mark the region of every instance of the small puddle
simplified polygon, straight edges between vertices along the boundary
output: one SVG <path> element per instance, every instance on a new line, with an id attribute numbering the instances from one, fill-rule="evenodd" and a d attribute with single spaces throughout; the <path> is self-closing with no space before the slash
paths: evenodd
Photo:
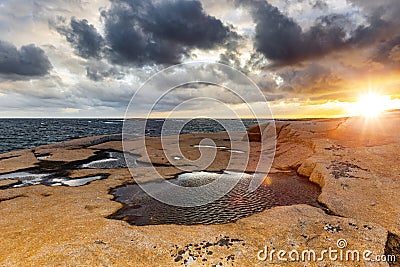
<path id="1" fill-rule="evenodd" d="M 112 219 L 124 220 L 133 225 L 179 224 L 185 225 L 202 224 L 220 224 L 232 222 L 237 220 L 276 206 L 282 206 L 300 204 L 308 204 L 313 206 L 320 207 L 317 201 L 321 191 L 319 186 L 311 182 L 306 178 L 298 176 L 294 171 L 289 173 L 282 173 L 270 174 L 268 183 L 262 184 L 258 189 L 253 192 L 248 192 L 248 187 L 251 180 L 251 175 L 243 176 L 233 189 L 227 194 L 221 198 L 213 202 L 203 206 L 195 207 L 180 207 L 172 206 L 159 202 L 148 195 L 136 184 L 131 184 L 118 187 L 111 190 L 110 193 L 114 195 L 114 200 L 124 204 L 124 207 L 108 217 Z M 210 182 L 219 177 L 219 173 L 205 172 L 193 172 L 179 175 L 177 178 L 168 180 L 182 186 L 199 186 Z"/>
<path id="2" fill-rule="evenodd" d="M 50 186 L 58 186 L 62 185 L 74 187 L 78 186 L 82 186 L 90 183 L 94 181 L 103 179 L 106 177 L 99 175 L 95 176 L 92 176 L 81 178 L 70 179 L 58 178 L 53 179 L 52 182 L 55 182 Z"/>
<path id="3" fill-rule="evenodd" d="M 55 186 L 80 186 L 88 184 L 93 181 L 103 179 L 107 177 L 106 175 L 97 175 L 78 178 L 58 177 L 53 173 L 44 173 L 22 172 L 16 172 L 12 173 L 0 175 L 0 180 L 17 180 L 18 182 L 8 185 L 4 186 L 0 186 L 0 189 L 16 188 L 36 185 Z"/>
<path id="4" fill-rule="evenodd" d="M 85 164 L 82 165 L 81 168 L 94 168 L 92 169 L 101 168 L 110 168 L 114 165 L 118 165 L 118 163 L 116 163 L 120 160 L 117 158 L 107 158 L 109 159 L 104 159 L 98 160 Z"/>
<path id="5" fill-rule="evenodd" d="M 94 181 L 107 178 L 109 174 L 100 171 L 96 174 L 79 178 L 70 178 L 69 175 L 70 171 L 82 169 L 100 169 L 127 168 L 126 160 L 122 152 L 112 151 L 101 151 L 88 159 L 70 162 L 52 161 L 47 160 L 50 154 L 35 155 L 40 161 L 37 167 L 21 171 L 4 174 L 0 174 L 0 180 L 17 180 L 18 182 L 2 186 L 0 186 L 0 190 L 36 185 L 57 186 L 81 186 L 86 185 Z M 131 166 L 141 166 L 145 164 L 136 161 L 139 156 L 127 154 L 127 159 Z"/>
<path id="6" fill-rule="evenodd" d="M 123 168 L 127 168 L 126 160 L 127 160 L 128 160 L 130 166 L 132 167 L 141 165 L 141 164 L 137 162 L 138 155 L 126 154 L 126 159 L 125 158 L 124 153 L 120 152 L 107 152 L 100 155 L 102 157 L 99 159 L 97 159 L 81 165 L 79 168 L 98 169 L 102 169 Z"/>
<path id="7" fill-rule="evenodd" d="M 0 180 L 12 179 L 19 180 L 28 180 L 26 181 L 33 180 L 40 180 L 44 178 L 45 177 L 49 176 L 49 174 L 41 173 L 20 172 L 19 172 L 15 172 L 11 173 L 5 174 L 0 175 Z"/>
<path id="8" fill-rule="evenodd" d="M 107 178 L 109 174 L 100 172 L 96 174 L 79 178 L 70 178 L 69 175 L 70 171 L 81 169 L 101 169 L 126 168 L 126 163 L 124 155 L 122 152 L 110 151 L 100 151 L 93 156 L 86 160 L 82 160 L 69 162 L 55 161 L 44 160 L 49 158 L 49 154 L 35 155 L 40 161 L 36 167 L 22 171 L 20 171 L 4 174 L 0 174 L 0 180 L 17 180 L 17 182 L 2 186 L 0 186 L 0 190 L 37 185 L 56 186 L 69 186 L 73 187 L 86 185 L 94 181 Z M 127 160 L 129 160 L 130 166 L 141 166 L 142 164 L 136 161 L 139 156 L 127 154 Z"/>
<path id="9" fill-rule="evenodd" d="M 94 160 L 87 163 L 81 165 L 80 168 L 100 169 L 119 168 L 125 168 L 126 166 L 125 160 L 124 158 L 124 154 L 119 152 L 102 152 L 104 153 L 100 156 L 103 158 L 95 160 Z"/>

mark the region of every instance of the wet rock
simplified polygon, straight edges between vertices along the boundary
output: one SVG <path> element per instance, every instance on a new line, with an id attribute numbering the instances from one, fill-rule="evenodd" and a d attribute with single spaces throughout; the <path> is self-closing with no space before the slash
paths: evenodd
<path id="1" fill-rule="evenodd" d="M 40 157 L 55 155 L 64 162 L 69 179 L 87 177 L 101 173 L 110 175 L 106 178 L 83 186 L 71 187 L 64 186 L 54 187 L 38 185 L 0 190 L 0 230 L 0 266 L 24 266 L 27 262 L 34 266 L 80 266 L 94 265 L 99 266 L 181 266 L 185 264 L 195 266 L 233 266 L 264 266 L 268 264 L 279 266 L 296 266 L 297 263 L 283 262 L 276 259 L 263 261 L 257 258 L 257 252 L 266 248 L 292 250 L 337 248 L 338 241 L 344 239 L 349 250 L 371 250 L 376 255 L 398 254 L 398 237 L 400 233 L 400 183 L 400 137 L 400 116 L 381 117 L 380 123 L 386 127 L 379 128 L 360 119 L 326 119 L 277 122 L 277 153 L 273 164 L 274 172 L 296 171 L 323 188 L 317 200 L 322 204 L 322 208 L 305 205 L 274 207 L 230 223 L 205 225 L 184 225 L 168 224 L 133 226 L 124 221 L 105 218 L 122 208 L 122 204 L 113 200 L 110 189 L 134 182 L 129 171 L 123 168 L 101 169 L 76 169 L 67 154 L 80 149 L 87 150 L 70 158 L 86 161 L 92 152 L 121 149 L 117 141 L 104 137 L 86 139 L 0 155 L 0 173 L 30 170 L 39 166 L 48 167 L 56 161 Z M 152 156 L 147 158 L 141 140 L 128 141 L 126 145 L 132 153 L 140 155 L 144 162 L 154 161 L 162 177 L 171 178 L 183 172 L 179 168 L 171 166 L 156 138 L 149 138 Z M 220 153 L 217 161 L 208 167 L 207 171 L 219 171 L 225 167 L 232 154 L 231 150 L 246 151 L 243 143 L 238 142 L 238 147 L 231 147 L 223 134 L 207 135 L 216 138 L 216 145 L 227 149 L 217 149 Z M 193 159 L 200 154 L 197 146 L 202 138 L 197 135 L 187 135 L 184 139 L 187 146 L 185 154 Z M 254 170 L 261 151 L 260 142 L 250 142 L 250 150 L 251 160 L 246 168 Z M 145 166 L 135 168 L 135 173 L 147 181 L 154 179 Z M 337 263 L 326 260 L 319 262 L 307 262 L 307 266 L 336 266 Z M 359 261 L 358 266 L 389 266 L 388 262 L 372 263 Z M 244 133 L 236 140 L 243 140 Z M 345 266 L 354 266 L 353 262 Z"/>

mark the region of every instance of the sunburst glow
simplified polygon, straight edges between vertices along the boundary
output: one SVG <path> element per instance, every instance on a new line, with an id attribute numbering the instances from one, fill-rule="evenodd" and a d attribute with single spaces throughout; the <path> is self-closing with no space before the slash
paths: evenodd
<path id="1" fill-rule="evenodd" d="M 368 93 L 360 97 L 358 101 L 350 105 L 349 110 L 350 115 L 355 116 L 363 116 L 369 118 L 377 117 L 383 112 L 391 107 L 391 96 L 386 96 L 380 95 L 377 93 Z"/>

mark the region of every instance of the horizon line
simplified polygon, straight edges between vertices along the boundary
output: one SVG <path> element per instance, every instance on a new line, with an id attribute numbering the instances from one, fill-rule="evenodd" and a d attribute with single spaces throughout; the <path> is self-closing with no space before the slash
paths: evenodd
<path id="1" fill-rule="evenodd" d="M 0 117 L 0 119 L 10 119 L 8 120 L 17 119 L 81 119 L 85 120 L 86 119 L 91 120 L 89 119 L 115 120 L 138 119 L 142 120 L 149 119 L 147 120 L 161 119 L 165 120 L 166 119 L 172 120 L 177 119 L 177 120 L 188 119 L 217 119 L 215 120 L 222 119 L 228 119 L 232 120 L 234 119 L 257 120 L 279 120 L 302 119 L 328 119 L 347 118 L 353 116 L 347 115 L 339 115 L 337 116 L 288 116 L 286 117 L 282 116 L 268 117 L 264 118 L 244 117 L 237 118 L 223 117 L 208 118 L 208 117 L 178 117 L 169 118 L 163 117 L 153 117 L 149 118 L 141 117 L 132 117 L 128 118 L 120 117 Z"/>

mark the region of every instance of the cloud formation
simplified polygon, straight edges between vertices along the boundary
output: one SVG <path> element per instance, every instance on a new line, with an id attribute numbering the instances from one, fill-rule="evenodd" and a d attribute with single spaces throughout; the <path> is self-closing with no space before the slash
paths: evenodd
<path id="1" fill-rule="evenodd" d="M 31 76 L 43 76 L 49 73 L 49 71 L 52 67 L 51 63 L 43 50 L 33 44 L 23 46 L 18 50 L 13 44 L 0 40 L 0 74 L 10 75 Z"/>
<path id="2" fill-rule="evenodd" d="M 150 62 L 161 64 L 172 64 L 179 63 L 189 52 L 192 48 L 209 49 L 223 45 L 230 34 L 230 29 L 224 25 L 221 21 L 205 13 L 200 2 L 195 0 L 153 1 L 129 0 L 122 1 L 113 1 L 110 9 L 102 13 L 105 23 L 106 36 L 113 62 L 120 63 L 127 63 L 132 62 L 140 64 L 145 64 Z"/>
<path id="3" fill-rule="evenodd" d="M 60 34 L 64 35 L 69 43 L 74 47 L 77 54 L 84 58 L 99 58 L 103 56 L 118 64 L 129 64 L 133 63 L 138 65 L 155 64 L 175 64 L 181 62 L 184 57 L 189 57 L 191 50 L 196 48 L 206 50 L 215 48 L 224 45 L 227 40 L 236 36 L 234 32 L 220 20 L 206 14 L 199 0 L 151 1 L 131 0 L 111 1 L 111 8 L 102 11 L 101 16 L 104 23 L 105 31 L 104 37 L 100 35 L 96 28 L 86 20 L 79 20 L 73 17 L 66 27 L 65 18 L 61 18 L 57 23 L 51 23 Z"/>
<path id="4" fill-rule="evenodd" d="M 78 55 L 84 58 L 89 58 L 93 57 L 95 58 L 99 58 L 104 45 L 104 41 L 102 36 L 98 32 L 96 28 L 85 19 L 79 20 L 74 17 L 72 17 L 68 26 L 53 24 L 59 33 L 65 36 L 67 41 L 73 46 L 75 50 Z M 65 18 L 59 18 L 59 20 L 65 23 Z"/>
<path id="5" fill-rule="evenodd" d="M 318 17 L 310 28 L 305 30 L 292 18 L 288 17 L 276 7 L 272 6 L 269 2 L 260 0 L 236 0 L 236 4 L 250 8 L 255 24 L 256 22 L 254 43 L 257 51 L 263 54 L 276 65 L 291 65 L 302 61 L 315 59 L 343 49 L 348 49 L 359 47 L 369 46 L 375 43 L 390 29 L 395 29 L 391 26 L 396 25 L 396 21 L 392 21 L 392 15 L 389 16 L 381 10 L 391 9 L 391 5 L 388 4 L 385 8 L 380 8 L 364 4 L 369 8 L 369 12 L 366 12 L 365 17 L 367 21 L 367 25 L 358 25 L 353 21 L 351 13 L 342 14 L 332 13 Z M 315 9 L 328 8 L 319 0 L 314 6 Z M 354 1 L 359 5 L 361 1 Z"/>
<path id="6" fill-rule="evenodd" d="M 104 81 L 105 79 L 118 80 L 123 79 L 124 75 L 123 71 L 121 70 L 116 66 L 110 65 L 100 61 L 89 61 L 87 66 L 86 68 L 86 72 L 87 76 L 90 80 L 98 82 L 99 81 Z"/>
<path id="7" fill-rule="evenodd" d="M 269 59 L 275 63 L 284 65 L 298 62 L 307 59 L 315 58 L 326 54 L 334 50 L 338 50 L 347 44 L 346 33 L 343 25 L 350 23 L 343 15 L 329 15 L 324 17 L 320 17 L 310 29 L 304 32 L 300 26 L 293 19 L 286 16 L 277 8 L 265 1 L 258 0 L 250 1 L 253 18 L 256 24 L 255 33 L 255 46 L 256 50 L 262 53 Z M 247 1 L 238 1 L 242 4 Z M 315 8 L 320 8 L 319 5 Z"/>
<path id="8" fill-rule="evenodd" d="M 77 109 L 87 109 L 88 114 L 102 108 L 121 114 L 130 95 L 153 74 L 169 65 L 194 60 L 207 60 L 223 62 L 240 70 L 250 76 L 259 86 L 271 101 L 312 104 L 333 101 L 354 101 L 358 93 L 371 87 L 388 94 L 397 95 L 400 84 L 400 5 L 398 0 L 300 0 L 296 1 L 284 0 L 109 0 L 86 1 L 44 0 L 30 1 L 5 1 L 0 10 L 0 36 L 5 42 L 0 42 L 0 96 L 2 103 L 13 103 L 16 109 L 31 106 L 10 100 L 17 94 L 26 97 L 26 101 L 40 108 L 45 103 L 49 106 Z M 206 90 L 194 87 L 188 91 L 193 95 L 202 93 L 214 96 L 220 91 L 211 87 Z M 181 102 L 187 91 L 170 97 L 169 107 Z M 155 90 L 149 90 L 143 97 L 143 104 Z"/>

